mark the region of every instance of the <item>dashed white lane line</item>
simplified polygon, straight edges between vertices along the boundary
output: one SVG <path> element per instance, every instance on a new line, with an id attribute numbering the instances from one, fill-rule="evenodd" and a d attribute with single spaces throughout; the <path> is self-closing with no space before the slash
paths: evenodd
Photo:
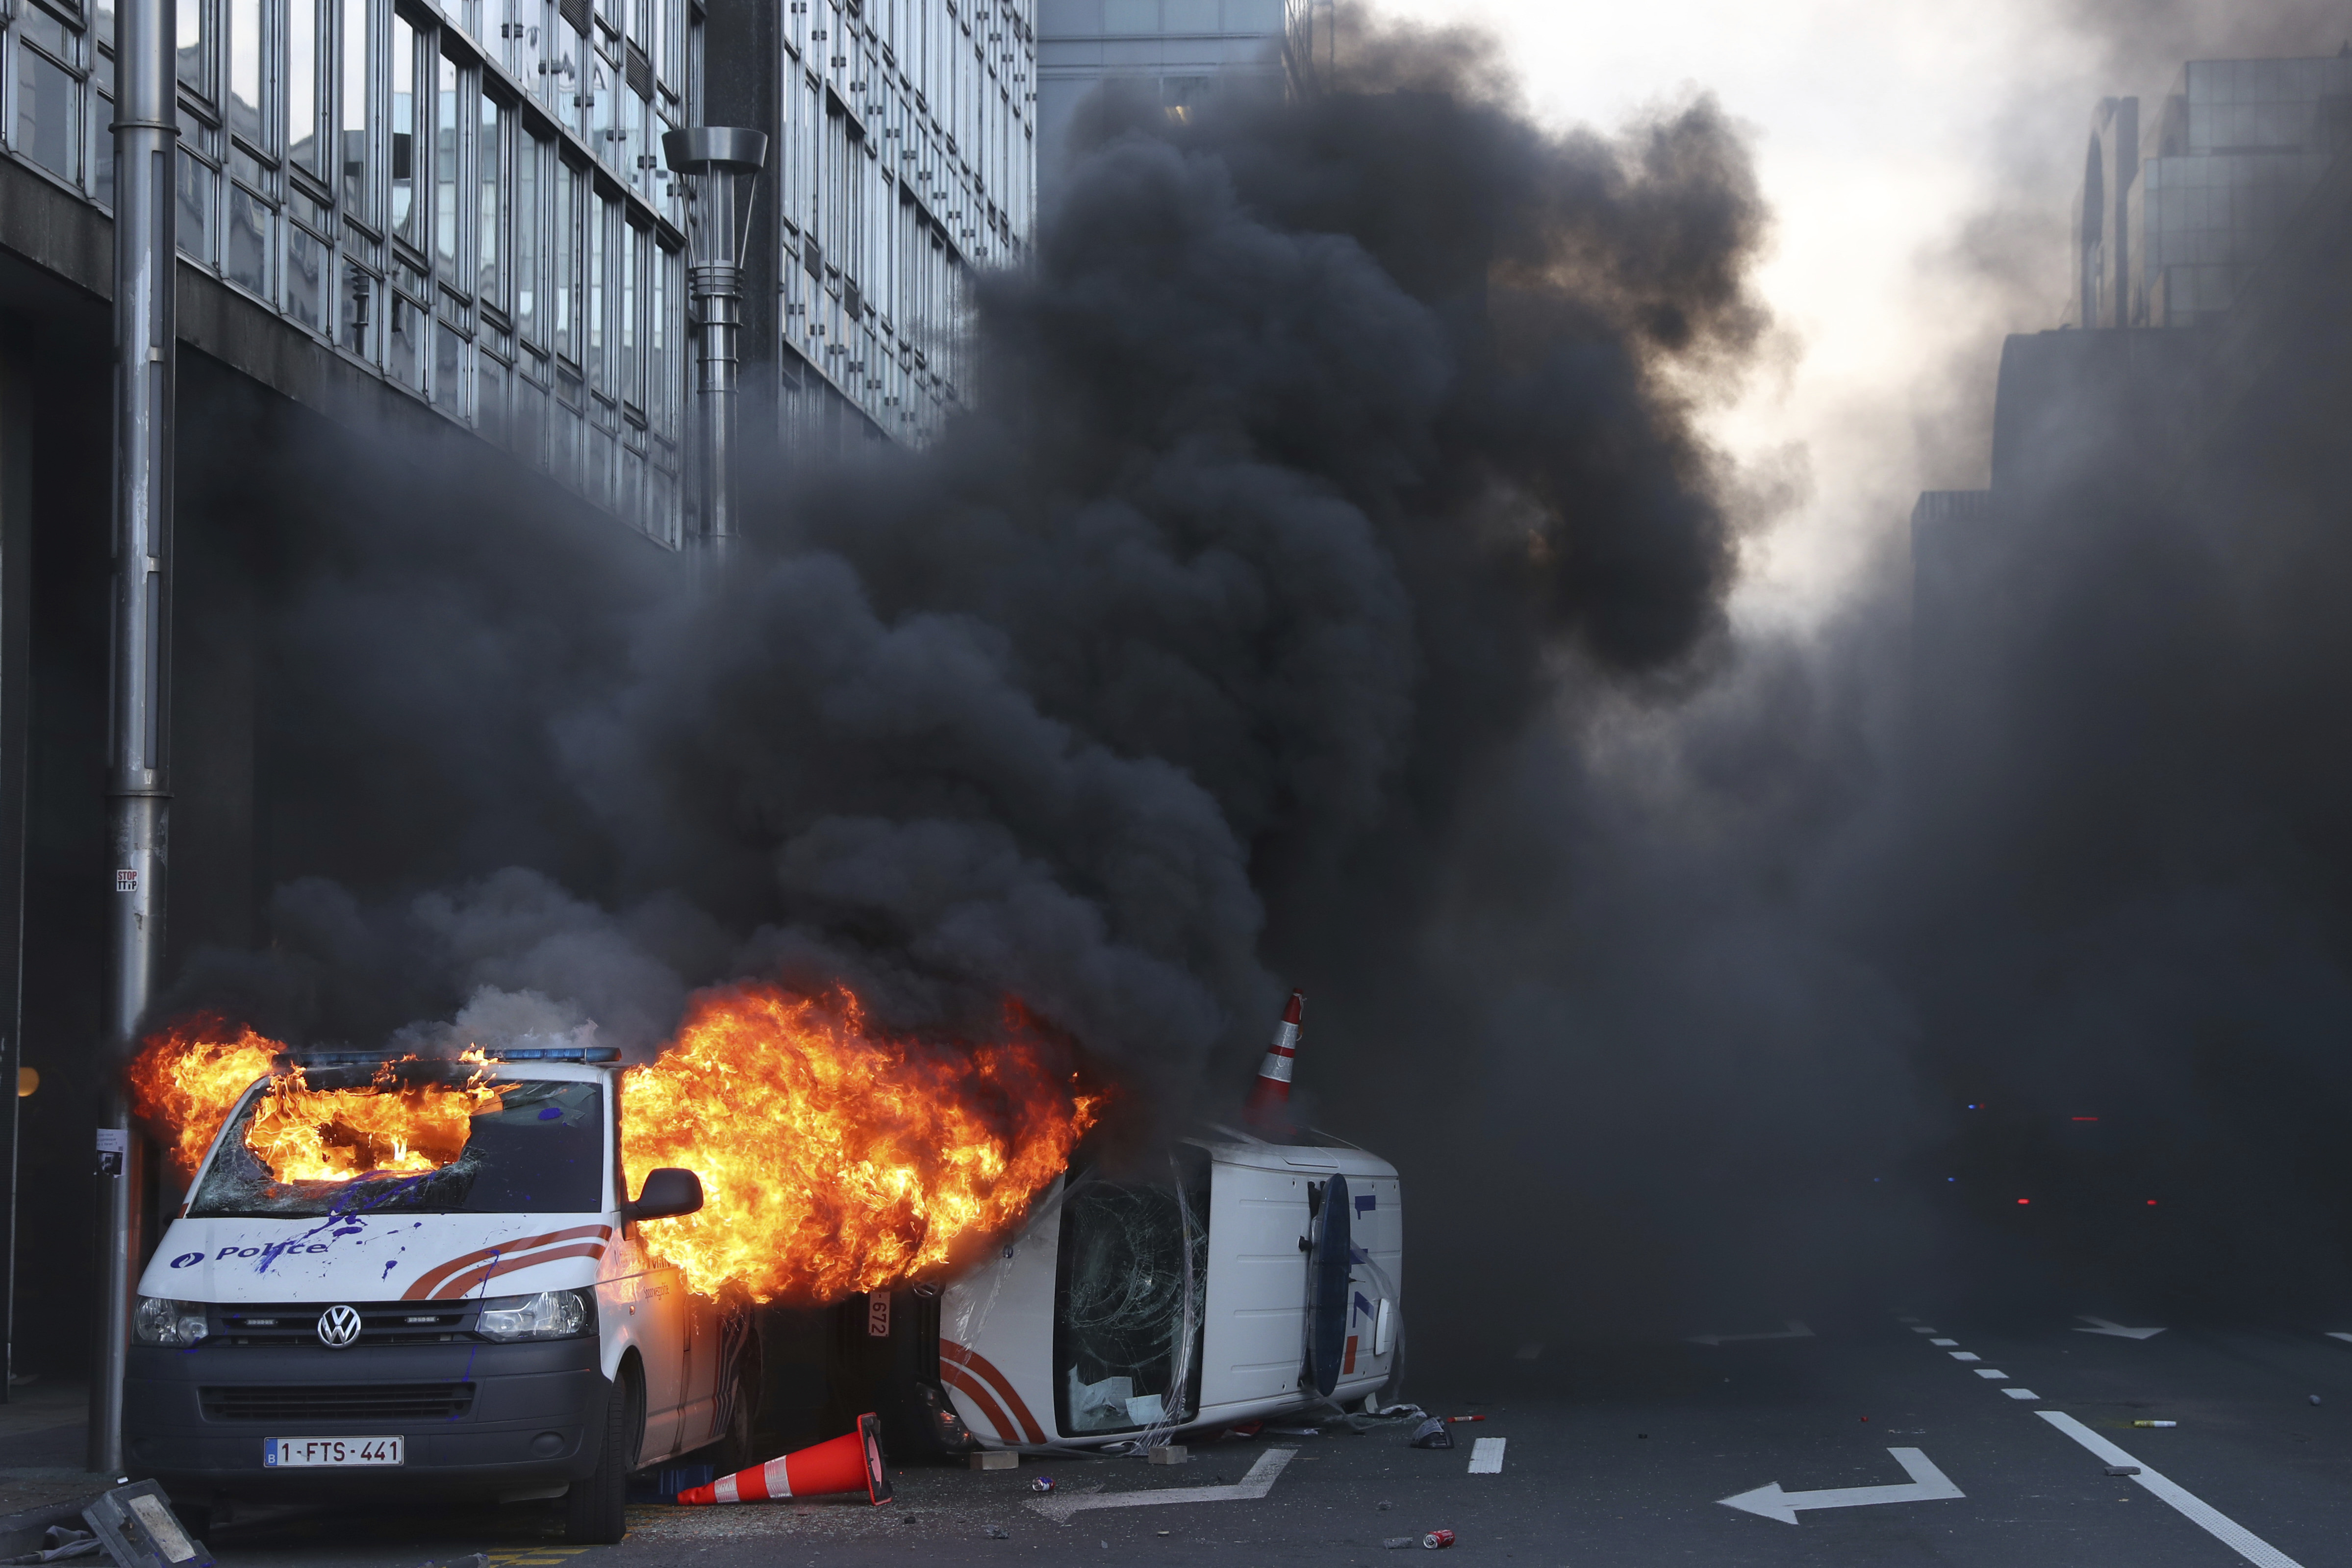
<path id="1" fill-rule="evenodd" d="M 1936 1338 L 1929 1341 L 1931 1345 L 1938 1347 L 1948 1348 L 1958 1344 L 1957 1340 L 1947 1338 Z"/>
<path id="2" fill-rule="evenodd" d="M 1977 1375 L 1987 1380 L 2006 1381 L 2009 1375 L 2004 1372 L 1993 1369 L 1979 1367 L 1975 1369 Z"/>
<path id="3" fill-rule="evenodd" d="M 2352 1342 L 2352 1332 L 2337 1331 L 2330 1331 L 2326 1336 L 2344 1342 Z"/>
<path id="4" fill-rule="evenodd" d="M 1473 1453 L 1466 1473 L 1475 1475 L 1502 1473 L 1507 1439 L 1482 1437 L 1475 1440 Z"/>
<path id="5" fill-rule="evenodd" d="M 2109 1465 L 2136 1468 L 2128 1479 L 2162 1500 L 2258 1568 L 2301 1568 L 2291 1558 L 2158 1472 L 2062 1411 L 2042 1410 L 2035 1414 Z"/>
<path id="6" fill-rule="evenodd" d="M 2036 1393 L 2029 1389 L 2012 1386 L 2000 1391 L 2008 1396 L 2019 1400 L 2038 1400 L 2042 1397 Z"/>
<path id="7" fill-rule="evenodd" d="M 1949 1352 L 1951 1359 L 1965 1363 L 1974 1363 L 1979 1361 L 1980 1357 L 1975 1352 L 1964 1351 L 1953 1351 Z"/>

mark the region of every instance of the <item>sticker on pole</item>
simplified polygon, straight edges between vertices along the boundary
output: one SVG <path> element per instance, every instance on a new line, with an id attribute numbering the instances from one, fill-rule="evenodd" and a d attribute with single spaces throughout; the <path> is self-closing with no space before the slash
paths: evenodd
<path id="1" fill-rule="evenodd" d="M 136 868 L 120 868 L 115 872 L 115 890 L 119 893 L 136 893 L 139 889 L 139 874 Z"/>
<path id="2" fill-rule="evenodd" d="M 96 1130 L 96 1151 L 98 1154 L 99 1174 L 105 1176 L 119 1176 L 122 1174 L 130 1145 L 129 1132 L 122 1129 L 100 1127 Z"/>

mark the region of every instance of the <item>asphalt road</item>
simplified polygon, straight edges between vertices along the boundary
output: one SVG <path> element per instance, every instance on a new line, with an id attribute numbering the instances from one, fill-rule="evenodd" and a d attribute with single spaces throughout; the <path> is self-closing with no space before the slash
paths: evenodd
<path id="1" fill-rule="evenodd" d="M 2328 1325 L 2240 1331 L 2174 1326 L 2146 1339 L 2095 1333 L 2053 1315 L 1998 1323 L 1948 1320 L 1925 1310 L 1807 1324 L 1807 1336 L 1597 1349 L 1522 1347 L 1416 1396 L 1436 1412 L 1488 1416 L 1457 1427 L 1454 1451 L 1412 1451 L 1400 1431 L 1232 1440 L 1197 1448 L 1191 1465 L 1160 1468 L 1131 1460 L 1026 1462 L 1011 1473 L 910 1468 L 889 1507 L 837 1500 L 709 1509 L 634 1508 L 629 1539 L 609 1549 L 562 1546 L 543 1506 L 463 1512 L 291 1513 L 217 1526 L 210 1541 L 225 1568 L 413 1568 L 486 1551 L 492 1564 L 863 1565 L 954 1553 L 954 1561 L 987 1563 L 1367 1564 L 1386 1561 L 1383 1541 L 1451 1528 L 1455 1561 L 1562 1565 L 1977 1564 L 2003 1568 L 2115 1563 L 2147 1568 L 2340 1563 L 2352 1533 L 2352 1344 L 2327 1337 Z M 1276 1449 L 1290 1450 L 1263 1497 L 1104 1507 L 1088 1500 L 1239 1484 Z M 1845 1507 L 1796 1495 L 1793 1522 L 1721 1501 L 1776 1485 L 1791 1494 L 1890 1487 Z M 1497 1473 L 1471 1474 L 1476 1438 L 1502 1444 Z M 1031 1481 L 1051 1474 L 1063 1517 L 1040 1512 Z M 1719 1324 L 1719 1332 L 1790 1332 L 1782 1323 Z M 2143 1468 L 2137 1479 L 2106 1473 L 2119 1460 Z"/>

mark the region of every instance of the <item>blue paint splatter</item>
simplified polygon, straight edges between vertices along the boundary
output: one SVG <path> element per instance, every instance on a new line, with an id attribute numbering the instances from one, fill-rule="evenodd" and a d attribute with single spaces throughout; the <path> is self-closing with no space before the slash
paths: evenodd
<path id="1" fill-rule="evenodd" d="M 398 1265 L 398 1259 L 387 1260 L 384 1265 L 382 1278 L 388 1277 L 389 1273 Z"/>

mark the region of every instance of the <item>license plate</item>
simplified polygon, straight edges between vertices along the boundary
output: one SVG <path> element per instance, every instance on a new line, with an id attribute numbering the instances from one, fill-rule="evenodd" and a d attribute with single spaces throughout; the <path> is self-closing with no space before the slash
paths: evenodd
<path id="1" fill-rule="evenodd" d="M 265 1468 L 338 1468 L 398 1466 L 404 1463 L 404 1438 L 398 1436 L 361 1437 L 277 1437 L 265 1439 Z"/>

